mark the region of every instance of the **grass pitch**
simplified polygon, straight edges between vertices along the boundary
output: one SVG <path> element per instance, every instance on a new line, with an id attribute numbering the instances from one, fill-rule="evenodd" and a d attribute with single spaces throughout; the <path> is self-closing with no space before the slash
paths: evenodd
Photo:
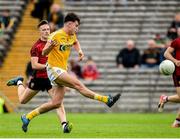
<path id="1" fill-rule="evenodd" d="M 168 114 L 164 113 L 160 114 L 124 114 L 120 113 L 112 114 L 69 114 L 67 116 L 69 121 L 73 122 L 73 131 L 69 134 L 63 134 L 57 117 L 55 113 L 48 113 L 35 118 L 30 123 L 28 132 L 24 133 L 21 128 L 20 114 L 6 114 L 0 115 L 0 138 L 7 138 L 5 137 L 14 138 L 72 138 L 180 138 L 180 128 L 171 128 L 171 125 L 175 118 L 176 114 Z"/>

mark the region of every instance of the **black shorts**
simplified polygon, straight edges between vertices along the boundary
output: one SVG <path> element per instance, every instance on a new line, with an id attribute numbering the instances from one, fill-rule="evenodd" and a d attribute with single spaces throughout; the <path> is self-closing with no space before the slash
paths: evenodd
<path id="1" fill-rule="evenodd" d="M 52 86 L 49 79 L 47 78 L 32 78 L 29 83 L 28 86 L 30 89 L 34 90 L 38 90 L 45 91 L 46 90 L 47 91 L 51 89 L 52 87 Z"/>
<path id="2" fill-rule="evenodd" d="M 173 79 L 175 88 L 176 87 L 180 87 L 180 75 L 173 74 Z"/>

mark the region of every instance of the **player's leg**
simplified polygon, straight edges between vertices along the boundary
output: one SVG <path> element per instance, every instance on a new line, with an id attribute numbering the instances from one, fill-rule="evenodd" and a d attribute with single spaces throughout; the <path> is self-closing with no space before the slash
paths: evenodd
<path id="1" fill-rule="evenodd" d="M 179 128 L 180 126 L 180 111 L 179 111 L 175 120 L 172 125 L 173 128 Z"/>
<path id="2" fill-rule="evenodd" d="M 118 94 L 114 96 L 103 96 L 98 94 L 94 92 L 89 89 L 77 79 L 78 78 L 73 77 L 66 72 L 63 72 L 62 74 L 58 76 L 55 80 L 56 83 L 60 85 L 64 85 L 68 87 L 74 88 L 75 89 L 79 92 L 86 97 L 97 100 L 103 102 L 109 106 L 110 107 L 119 99 L 120 95 L 121 94 Z"/>
<path id="3" fill-rule="evenodd" d="M 170 96 L 162 95 L 160 97 L 158 105 L 158 111 L 161 112 L 163 111 L 164 105 L 168 102 L 180 103 L 180 77 L 175 75 L 173 75 L 174 86 L 176 87 L 176 93 L 178 94 Z"/>
<path id="4" fill-rule="evenodd" d="M 54 95 L 54 97 L 50 101 L 43 104 L 38 107 L 26 115 L 26 118 L 30 120 L 31 120 L 38 115 L 41 114 L 45 113 L 49 111 L 60 107 L 62 102 L 62 100 L 64 96 L 64 94 L 58 93 Z"/>
<path id="5" fill-rule="evenodd" d="M 161 95 L 159 100 L 158 107 L 158 111 L 161 112 L 163 111 L 165 103 L 168 101 L 168 96 L 164 95 Z"/>
<path id="6" fill-rule="evenodd" d="M 62 101 L 61 105 L 62 106 L 56 109 L 58 117 L 61 123 L 63 130 L 64 133 L 70 133 L 72 129 L 72 123 L 67 122 L 65 109 L 64 108 L 63 101 Z M 65 87 L 60 87 L 56 88 L 54 87 L 48 91 L 50 96 L 51 96 L 52 99 L 56 96 L 55 93 L 60 94 L 58 93 L 63 93 L 64 95 L 65 91 Z"/>
<path id="7" fill-rule="evenodd" d="M 177 115 L 175 120 L 174 121 L 172 125 L 173 128 L 179 128 L 180 126 L 180 110 Z M 180 87 L 176 87 L 177 96 L 172 99 L 175 101 L 173 102 L 180 103 Z M 171 96 L 167 98 L 170 100 L 171 98 L 172 100 Z M 171 102 L 172 102 L 172 101 L 171 100 Z"/>
<path id="8" fill-rule="evenodd" d="M 73 126 L 72 123 L 68 122 L 66 119 L 66 115 L 63 103 L 61 104 L 61 108 L 60 106 L 57 110 L 56 108 L 57 114 L 58 116 L 61 122 L 61 123 L 63 130 L 64 133 L 70 133 L 72 129 Z"/>
<path id="9" fill-rule="evenodd" d="M 176 95 L 168 96 L 167 100 L 168 102 L 172 102 L 179 103 L 180 101 L 180 76 L 174 74 L 173 77 L 174 85 L 176 89 L 176 93 L 178 93 Z"/>
<path id="10" fill-rule="evenodd" d="M 26 88 L 23 92 L 21 88 L 21 90 L 18 90 L 18 93 L 19 101 L 21 104 L 25 104 L 31 100 L 39 91 L 37 90 L 33 90 L 29 88 Z M 22 86 L 24 85 L 20 85 L 19 84 L 18 89 Z"/>
<path id="11" fill-rule="evenodd" d="M 49 111 L 60 107 L 63 99 L 64 95 L 63 93 L 54 93 L 54 96 L 51 101 L 48 102 L 41 105 L 27 114 L 22 116 L 21 118 L 23 123 L 23 124 L 22 128 L 24 132 L 27 132 L 27 128 L 29 124 L 30 121 L 35 117 L 41 114 L 45 113 Z"/>
<path id="12" fill-rule="evenodd" d="M 168 96 L 167 97 L 167 101 L 165 102 L 169 101 L 168 102 L 180 103 L 180 87 L 176 87 L 176 92 L 177 94 L 176 95 Z"/>
<path id="13" fill-rule="evenodd" d="M 176 87 L 176 89 L 177 95 L 168 96 L 164 95 L 161 95 L 159 101 L 158 107 L 158 111 L 161 112 L 163 111 L 164 106 L 167 102 L 180 103 L 180 98 L 178 94 L 179 91 L 180 93 L 180 87 Z"/>
<path id="14" fill-rule="evenodd" d="M 29 88 L 25 88 L 23 84 L 23 79 L 24 81 L 23 77 L 18 76 L 18 77 L 13 78 L 8 81 L 7 84 L 9 86 L 17 86 L 18 88 L 18 95 L 19 101 L 21 104 L 25 104 L 26 103 L 30 100 L 31 100 L 33 96 L 37 94 L 38 90 L 33 90 Z"/>

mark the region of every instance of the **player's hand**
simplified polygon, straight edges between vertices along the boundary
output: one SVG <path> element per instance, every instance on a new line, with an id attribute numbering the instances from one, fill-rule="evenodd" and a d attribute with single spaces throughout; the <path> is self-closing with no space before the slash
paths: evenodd
<path id="1" fill-rule="evenodd" d="M 82 50 L 81 49 L 78 53 L 79 56 L 78 61 L 82 61 L 84 57 L 84 54 Z"/>
<path id="2" fill-rule="evenodd" d="M 54 47 L 58 45 L 58 42 L 55 40 L 53 40 L 49 43 L 51 43 L 51 47 Z"/>
<path id="3" fill-rule="evenodd" d="M 175 63 L 176 66 L 179 67 L 180 67 L 180 61 L 178 59 Z"/>

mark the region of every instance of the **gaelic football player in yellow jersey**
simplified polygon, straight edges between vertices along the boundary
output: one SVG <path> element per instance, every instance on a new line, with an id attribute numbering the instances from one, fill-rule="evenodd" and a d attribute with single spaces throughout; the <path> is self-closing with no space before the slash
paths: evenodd
<path id="1" fill-rule="evenodd" d="M 43 55 L 48 55 L 47 70 L 48 76 L 54 88 L 58 86 L 65 86 L 76 89 L 79 92 L 84 96 L 93 99 L 103 102 L 110 107 L 119 99 L 120 95 L 121 94 L 118 94 L 114 96 L 109 95 L 107 96 L 103 96 L 94 92 L 89 89 L 76 78 L 71 76 L 67 71 L 67 65 L 70 52 L 73 46 L 78 53 L 79 59 L 80 62 L 83 58 L 84 54 L 80 46 L 80 44 L 76 37 L 76 34 L 78 30 L 80 24 L 80 20 L 78 16 L 76 14 L 72 13 L 68 13 L 65 18 L 64 23 L 64 27 L 61 29 L 51 34 L 42 52 Z M 56 45 L 51 45 L 52 43 L 56 43 Z M 62 99 L 64 97 L 62 92 Z"/>

